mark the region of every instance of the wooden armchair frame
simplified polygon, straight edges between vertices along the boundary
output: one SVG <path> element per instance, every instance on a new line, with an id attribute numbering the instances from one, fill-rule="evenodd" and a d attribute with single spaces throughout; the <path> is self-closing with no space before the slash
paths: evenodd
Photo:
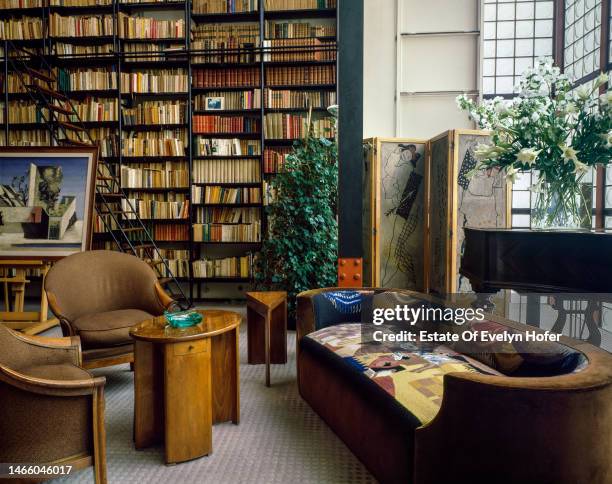
<path id="1" fill-rule="evenodd" d="M 92 440 L 91 444 L 92 454 L 84 453 L 68 456 L 51 462 L 39 463 L 43 465 L 72 465 L 74 469 L 80 469 L 93 465 L 96 484 L 106 484 L 106 439 L 104 421 L 105 404 L 104 393 L 105 377 L 93 377 L 76 380 L 53 380 L 30 376 L 0 363 L 0 382 L 25 392 L 59 398 L 84 396 L 89 397 L 93 419 L 92 426 Z M 26 351 L 30 348 L 38 357 L 43 356 L 57 364 L 66 363 L 77 366 L 81 366 L 81 349 L 79 337 L 48 338 L 26 335 L 7 329 L 15 339 Z"/>

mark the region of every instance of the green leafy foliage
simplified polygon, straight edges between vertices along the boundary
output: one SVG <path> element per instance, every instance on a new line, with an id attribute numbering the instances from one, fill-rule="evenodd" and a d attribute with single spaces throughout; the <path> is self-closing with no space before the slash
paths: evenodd
<path id="1" fill-rule="evenodd" d="M 295 296 L 304 290 L 335 285 L 337 277 L 337 250 L 338 230 L 336 213 L 338 176 L 337 145 L 335 141 L 309 136 L 294 146 L 293 152 L 288 156 L 283 171 L 275 176 L 271 183 L 271 191 L 275 194 L 274 200 L 267 208 L 269 226 L 255 270 L 255 280 L 260 289 L 287 291 L 290 317 L 295 316 Z"/>

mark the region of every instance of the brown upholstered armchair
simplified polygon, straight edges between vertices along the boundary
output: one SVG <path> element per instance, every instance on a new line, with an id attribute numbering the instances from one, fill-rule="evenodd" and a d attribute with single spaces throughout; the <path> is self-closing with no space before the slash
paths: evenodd
<path id="1" fill-rule="evenodd" d="M 162 288 L 153 269 L 146 263 L 134 256 L 117 252 L 100 250 L 78 253 L 61 260 L 52 267 L 45 279 L 45 288 L 51 309 L 59 319 L 64 336 L 80 336 L 83 353 L 83 367 L 91 369 L 124 363 L 133 362 L 133 343 L 129 335 L 130 328 L 142 321 L 162 314 L 174 301 Z"/>
<path id="2" fill-rule="evenodd" d="M 104 377 L 95 377 L 80 367 L 81 359 L 79 338 L 46 338 L 23 335 L 0 325 L 0 462 L 9 463 L 51 464 L 69 465 L 76 469 L 94 465 L 95 483 L 106 483 L 105 431 L 104 426 Z"/>

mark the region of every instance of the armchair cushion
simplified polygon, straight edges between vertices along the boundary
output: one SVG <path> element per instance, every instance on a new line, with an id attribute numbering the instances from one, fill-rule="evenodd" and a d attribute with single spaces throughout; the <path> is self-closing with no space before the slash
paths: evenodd
<path id="1" fill-rule="evenodd" d="M 73 326 L 80 337 L 82 346 L 84 350 L 114 346 L 124 345 L 132 342 L 129 333 L 130 328 L 144 320 L 153 318 L 153 315 L 145 311 L 137 309 L 125 309 L 119 310 L 103 312 L 81 316 L 73 321 Z"/>
<path id="2" fill-rule="evenodd" d="M 63 381 L 85 380 L 91 378 L 91 374 L 83 369 L 71 364 L 54 364 L 52 365 L 34 365 L 21 368 L 19 371 L 24 374 L 32 377 L 50 380 Z"/>

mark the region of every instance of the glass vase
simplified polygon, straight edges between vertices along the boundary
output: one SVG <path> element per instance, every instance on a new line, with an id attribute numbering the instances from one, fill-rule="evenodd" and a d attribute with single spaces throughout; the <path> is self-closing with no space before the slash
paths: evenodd
<path id="1" fill-rule="evenodd" d="M 565 180 L 550 182 L 541 179 L 532 186 L 531 221 L 531 228 L 537 230 L 590 230 L 592 226 L 593 186 L 591 177 L 583 176 L 577 177 L 573 176 Z"/>

